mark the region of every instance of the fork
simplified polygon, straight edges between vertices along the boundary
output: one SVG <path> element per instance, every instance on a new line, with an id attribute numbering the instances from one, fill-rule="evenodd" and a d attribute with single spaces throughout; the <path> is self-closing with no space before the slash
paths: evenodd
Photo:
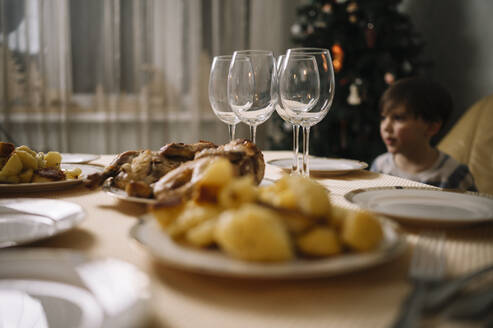
<path id="1" fill-rule="evenodd" d="M 392 325 L 393 328 L 405 328 L 418 327 L 421 319 L 421 315 L 424 307 L 427 294 L 429 289 L 444 278 L 446 265 L 444 250 L 445 233 L 440 233 L 424 232 L 419 235 L 413 252 L 409 274 L 409 278 L 413 284 L 413 289 L 401 306 L 401 309 L 396 321 Z"/>

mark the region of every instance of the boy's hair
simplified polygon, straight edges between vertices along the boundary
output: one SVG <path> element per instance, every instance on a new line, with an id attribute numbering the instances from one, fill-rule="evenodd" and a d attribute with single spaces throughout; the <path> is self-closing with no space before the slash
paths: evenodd
<path id="1" fill-rule="evenodd" d="M 380 107 L 380 113 L 385 115 L 391 111 L 397 106 L 403 105 L 408 113 L 413 114 L 416 118 L 420 118 L 428 122 L 442 122 L 442 127 L 450 115 L 453 108 L 453 104 L 451 96 L 448 91 L 439 84 L 430 80 L 420 77 L 412 77 L 399 80 L 394 83 L 385 91 L 380 100 L 379 109 Z"/>

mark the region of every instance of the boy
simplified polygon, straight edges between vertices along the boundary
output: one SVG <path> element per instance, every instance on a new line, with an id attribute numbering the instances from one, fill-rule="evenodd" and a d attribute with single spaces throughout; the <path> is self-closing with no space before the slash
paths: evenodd
<path id="1" fill-rule="evenodd" d="M 380 133 L 388 152 L 376 157 L 370 169 L 372 171 L 401 177 L 443 188 L 476 191 L 473 178 L 467 166 L 460 163 L 431 145 L 431 140 L 438 132 L 452 111 L 452 100 L 448 92 L 438 84 L 422 78 L 415 77 L 400 80 L 392 84 L 384 93 L 380 101 L 381 120 L 380 127 Z"/>

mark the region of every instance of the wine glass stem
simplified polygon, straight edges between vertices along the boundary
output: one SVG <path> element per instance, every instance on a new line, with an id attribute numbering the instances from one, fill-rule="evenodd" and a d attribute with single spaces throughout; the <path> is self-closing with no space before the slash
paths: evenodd
<path id="1" fill-rule="evenodd" d="M 303 126 L 303 158 L 302 171 L 302 175 L 308 177 L 310 173 L 309 170 L 309 143 L 310 127 L 308 126 Z"/>
<path id="2" fill-rule="evenodd" d="M 293 127 L 293 158 L 291 174 L 298 174 L 299 172 L 299 163 L 298 159 L 299 147 L 299 125 L 293 124 L 292 129 Z"/>
<path id="3" fill-rule="evenodd" d="M 235 134 L 236 124 L 228 124 L 228 129 L 230 140 L 231 141 L 233 141 L 235 138 Z"/>
<path id="4" fill-rule="evenodd" d="M 253 143 L 256 144 L 256 125 L 250 125 L 250 138 Z"/>

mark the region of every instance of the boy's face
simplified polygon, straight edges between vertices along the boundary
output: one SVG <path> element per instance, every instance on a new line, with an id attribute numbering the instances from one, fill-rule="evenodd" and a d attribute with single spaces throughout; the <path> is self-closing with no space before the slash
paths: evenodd
<path id="1" fill-rule="evenodd" d="M 399 153 L 406 155 L 411 155 L 418 151 L 424 147 L 428 147 L 432 136 L 438 132 L 441 124 L 436 122 L 427 122 L 420 118 L 415 117 L 412 113 L 407 112 L 404 106 L 398 106 L 385 112 L 381 118 L 380 129 L 381 137 L 387 148 L 388 152 L 395 154 Z"/>

